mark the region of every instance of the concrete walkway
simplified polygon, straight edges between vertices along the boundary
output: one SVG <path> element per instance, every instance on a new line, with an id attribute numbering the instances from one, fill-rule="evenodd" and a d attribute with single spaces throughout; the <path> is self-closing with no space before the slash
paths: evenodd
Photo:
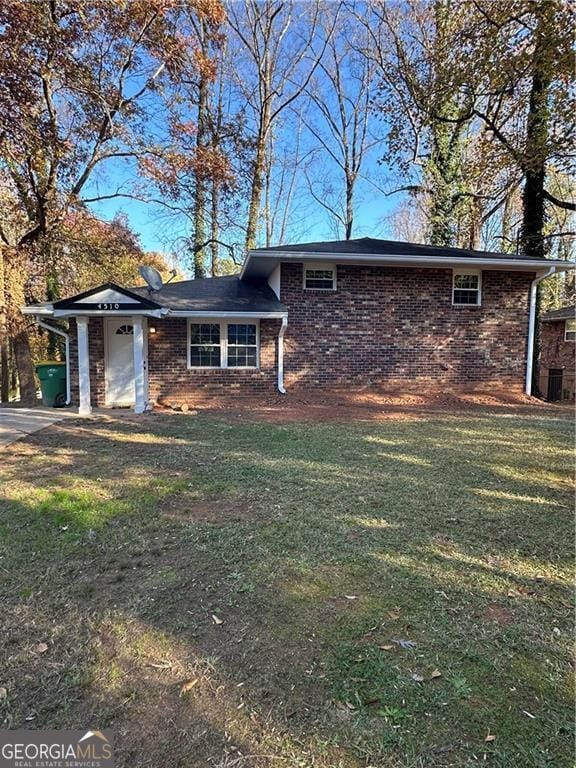
<path id="1" fill-rule="evenodd" d="M 66 418 L 78 418 L 78 414 L 72 410 L 40 407 L 36 408 L 0 407 L 0 449 L 27 435 L 40 430 Z"/>

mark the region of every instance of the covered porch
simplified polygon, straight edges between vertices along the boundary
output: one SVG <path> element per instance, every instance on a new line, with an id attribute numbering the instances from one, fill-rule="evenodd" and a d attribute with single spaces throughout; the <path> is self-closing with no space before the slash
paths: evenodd
<path id="1" fill-rule="evenodd" d="M 102 384 L 105 394 L 105 405 L 111 407 L 132 407 L 135 413 L 141 413 L 146 410 L 148 403 L 147 351 L 149 318 L 162 318 L 167 310 L 157 303 L 111 283 L 50 305 L 29 306 L 22 309 L 24 314 L 32 315 L 42 327 L 66 337 L 67 359 L 68 405 L 73 404 L 72 379 L 76 379 L 77 389 L 78 413 L 83 416 L 90 415 L 93 409 L 92 387 Z M 94 376 L 94 359 L 91 360 L 91 346 L 93 359 L 95 349 L 101 348 L 103 383 Z M 68 333 L 50 323 L 49 318 L 56 320 L 63 319 L 70 321 Z M 90 339 L 90 320 L 100 321 L 92 326 L 98 329 L 98 339 Z"/>
<path id="2" fill-rule="evenodd" d="M 169 400 L 191 401 L 198 393 L 217 395 L 228 393 L 249 394 L 277 391 L 284 393 L 283 338 L 287 323 L 287 313 L 274 296 L 262 295 L 262 288 L 252 288 L 247 296 L 244 286 L 238 291 L 236 278 L 218 278 L 208 281 L 187 281 L 166 286 L 153 294 L 145 289 L 128 290 L 112 283 L 55 303 L 25 307 L 22 311 L 45 329 L 65 337 L 67 353 L 67 405 L 78 406 L 79 415 L 88 417 L 95 409 L 110 408 L 132 409 L 138 414 Z M 215 286 L 222 296 L 204 295 Z M 67 320 L 68 330 L 64 330 L 59 320 Z"/>

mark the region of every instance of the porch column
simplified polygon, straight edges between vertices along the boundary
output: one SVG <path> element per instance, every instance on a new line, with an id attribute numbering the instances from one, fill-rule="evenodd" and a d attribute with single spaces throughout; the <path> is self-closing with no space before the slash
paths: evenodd
<path id="1" fill-rule="evenodd" d="M 91 403 L 90 384 L 89 349 L 88 330 L 88 317 L 82 316 L 76 317 L 77 329 L 78 364 L 79 384 L 79 415 L 90 415 L 92 411 Z"/>
<path id="2" fill-rule="evenodd" d="M 145 376 L 144 369 L 144 334 L 142 316 L 132 316 L 133 334 L 134 379 L 135 393 L 135 399 L 134 412 L 138 414 L 143 413 L 146 407 L 144 392 L 144 380 Z"/>

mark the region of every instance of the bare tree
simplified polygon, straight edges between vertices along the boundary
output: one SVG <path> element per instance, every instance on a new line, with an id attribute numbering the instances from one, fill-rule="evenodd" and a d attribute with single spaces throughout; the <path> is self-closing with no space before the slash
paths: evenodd
<path id="1" fill-rule="evenodd" d="M 331 29 L 333 22 L 327 14 L 323 20 L 323 32 L 326 37 L 326 52 L 307 91 L 312 108 L 310 116 L 304 119 L 305 125 L 320 149 L 318 156 L 325 167 L 327 160 L 337 168 L 337 182 L 333 184 L 333 174 L 329 174 L 328 178 L 322 179 L 314 167 L 314 179 L 307 175 L 310 192 L 318 204 L 327 210 L 342 229 L 346 239 L 351 239 L 353 232 L 357 185 L 369 152 L 382 142 L 382 138 L 374 136 L 369 127 L 374 116 L 370 109 L 371 90 L 376 68 L 373 60 L 359 52 L 368 45 L 367 33 L 363 25 L 359 25 L 354 16 L 349 15 L 339 34 L 332 34 Z"/>
<path id="2" fill-rule="evenodd" d="M 247 0 L 243 3 L 229 2 L 227 19 L 242 47 L 238 84 L 254 118 L 254 157 L 252 169 L 245 243 L 246 250 L 256 245 L 265 181 L 266 163 L 272 149 L 273 129 L 281 114 L 303 94 L 321 61 L 329 39 L 329 33 L 316 50 L 317 34 L 321 15 L 325 12 L 319 0 L 304 4 L 293 0 Z M 338 14 L 334 12 L 332 31 Z"/>

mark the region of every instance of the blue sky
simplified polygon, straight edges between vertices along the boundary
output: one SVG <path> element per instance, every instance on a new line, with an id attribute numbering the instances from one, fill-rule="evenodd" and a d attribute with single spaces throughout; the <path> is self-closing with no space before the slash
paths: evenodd
<path id="1" fill-rule="evenodd" d="M 276 158 L 299 157 L 294 197 L 288 218 L 289 223 L 284 238 L 275 233 L 272 244 L 332 239 L 345 236 L 342 230 L 338 233 L 334 220 L 308 189 L 308 178 L 313 183 L 317 199 L 332 200 L 344 191 L 342 173 L 326 148 L 306 126 L 306 122 L 320 133 L 329 144 L 331 138 L 328 124 L 308 94 L 302 94 L 280 117 L 274 129 Z M 403 185 L 404 181 L 397 178 L 393 168 L 388 168 L 380 161 L 385 150 L 384 141 L 388 127 L 385 115 L 368 113 L 370 118 L 368 134 L 371 141 L 378 139 L 383 142 L 367 152 L 360 179 L 357 183 L 353 237 L 371 236 L 393 238 L 395 234 L 391 216 L 405 200 L 401 194 L 386 196 L 381 190 Z M 189 221 L 169 215 L 162 207 L 124 198 L 116 198 L 91 204 L 91 208 L 100 218 L 111 220 L 119 211 L 126 215 L 132 229 L 138 234 L 145 249 L 171 253 L 182 247 L 183 238 L 191 234 Z M 232 122 L 240 111 L 246 118 L 249 133 L 258 120 L 250 100 L 250 86 L 257 89 L 256 74 L 240 46 L 236 52 L 225 82 L 225 118 Z M 135 183 L 139 182 L 135 168 L 122 159 L 111 162 L 87 192 L 108 192 L 120 186 L 127 191 Z M 358 61 L 347 57 L 340 72 L 352 106 L 356 97 Z M 333 114 L 338 115 L 338 105 L 327 80 L 318 67 L 310 86 L 322 92 Z M 151 95 L 147 127 L 153 136 L 165 132 L 157 96 Z M 231 243 L 243 242 L 243 234 L 238 228 L 221 232 L 222 239 Z M 284 43 L 286 48 L 279 67 L 288 66 L 294 50 L 288 34 Z M 337 45 L 348 46 L 345 35 L 336 38 Z M 297 65 L 304 68 L 296 78 L 305 79 L 306 66 L 305 62 Z M 195 120 L 193 104 L 190 113 L 182 116 L 188 120 Z M 299 40 L 296 28 L 294 40 Z M 298 23 L 305 23 L 304 16 Z M 247 199 L 242 204 L 247 208 Z"/>

